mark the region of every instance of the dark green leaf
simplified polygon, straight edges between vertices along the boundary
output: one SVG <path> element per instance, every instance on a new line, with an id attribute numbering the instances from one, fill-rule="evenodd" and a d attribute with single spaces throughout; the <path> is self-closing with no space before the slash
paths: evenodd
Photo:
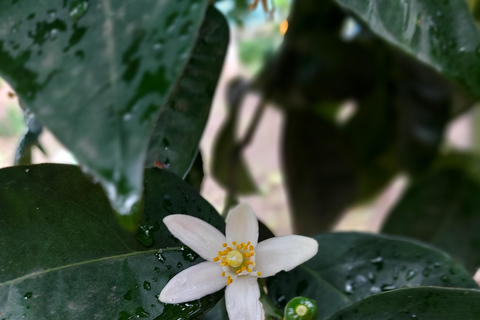
<path id="1" fill-rule="evenodd" d="M 198 150 L 198 145 L 207 121 L 217 82 L 221 72 L 229 40 L 229 28 L 224 16 L 213 7 L 210 7 L 207 13 L 191 57 L 179 81 L 175 90 L 167 103 L 162 108 L 151 138 L 146 160 L 146 166 L 151 168 L 156 160 L 170 165 L 170 170 L 182 177 L 186 175 L 192 165 Z"/>
<path id="2" fill-rule="evenodd" d="M 478 165 L 480 158 L 456 155 L 443 160 L 441 164 L 413 182 L 391 212 L 381 232 L 406 236 L 431 243 L 448 252 L 461 262 L 473 273 L 480 265 L 480 235 L 478 231 L 480 227 L 480 185 Z"/>
<path id="3" fill-rule="evenodd" d="M 310 235 L 329 230 L 337 221 L 344 209 L 354 201 L 356 189 L 356 171 L 353 150 L 338 127 L 324 120 L 312 112 L 300 110 L 286 112 L 286 123 L 283 136 L 282 160 L 289 200 L 294 218 L 294 226 L 296 233 Z"/>
<path id="4" fill-rule="evenodd" d="M 78 168 L 73 166 L 46 164 L 42 165 L 13 167 L 0 170 L 0 244 L 0 314 L 4 317 L 14 319 L 21 318 L 23 314 L 28 318 L 43 320 L 68 319 L 128 319 L 129 315 L 140 318 L 147 313 L 153 318 L 176 319 L 192 314 L 200 315 L 212 308 L 222 296 L 221 292 L 192 303 L 181 305 L 165 305 L 159 302 L 156 296 L 171 277 L 180 271 L 201 261 L 193 251 L 185 247 L 168 232 L 162 221 L 163 217 L 172 213 L 184 213 L 200 217 L 224 231 L 224 222 L 211 206 L 191 187 L 174 174 L 162 169 L 147 169 L 145 176 L 145 206 L 144 219 L 136 234 L 121 229 L 116 222 L 114 214 L 100 186 L 89 182 Z"/>
<path id="5" fill-rule="evenodd" d="M 190 170 L 186 176 L 184 180 L 196 189 L 200 194 L 202 182 L 204 177 L 204 172 L 202 155 L 200 150 L 199 150 Z"/>
<path id="6" fill-rule="evenodd" d="M 166 102 L 187 62 L 193 47 L 208 4 L 207 0 L 167 1 L 146 0 L 140 4 L 126 0 L 93 2 L 72 0 L 37 1 L 17 0 L 0 3 L 0 75 L 10 83 L 23 103 L 75 156 L 82 165 L 97 178 L 107 191 L 110 200 L 119 213 L 127 214 L 133 204 L 141 198 L 143 167 L 149 138 L 160 109 Z"/>
<path id="7" fill-rule="evenodd" d="M 480 35 L 474 20 L 465 1 L 459 1 L 443 0 L 439 1 L 423 0 L 333 0 L 341 6 L 354 14 L 362 20 L 380 37 L 432 67 L 447 77 L 453 79 L 476 98 L 480 98 L 480 87 L 477 75 L 480 62 Z"/>
<path id="8" fill-rule="evenodd" d="M 304 296 L 316 301 L 320 315 L 318 319 L 328 319 L 336 312 L 356 301 L 364 299 L 373 294 L 404 287 L 429 286 L 437 286 L 471 288 L 478 287 L 466 270 L 455 262 L 450 256 L 429 246 L 399 238 L 359 233 L 332 233 L 315 236 L 319 244 L 318 252 L 316 256 L 302 265 L 287 273 L 283 272 L 270 279 L 268 289 L 270 297 L 277 303 L 277 307 L 283 308 L 288 301 L 296 296 Z"/>
<path id="9" fill-rule="evenodd" d="M 342 310 L 328 320 L 377 320 L 382 319 L 397 320 L 410 319 L 433 320 L 451 320 L 455 319 L 470 320 L 476 320 L 480 318 L 480 303 L 479 305 L 480 294 L 480 290 L 471 290 L 447 288 L 424 287 L 422 288 L 410 288 L 397 290 L 390 292 L 378 294 L 360 301 Z"/>

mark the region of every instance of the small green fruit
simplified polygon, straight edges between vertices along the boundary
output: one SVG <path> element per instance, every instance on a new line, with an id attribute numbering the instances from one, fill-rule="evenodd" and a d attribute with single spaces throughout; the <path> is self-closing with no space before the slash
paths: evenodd
<path id="1" fill-rule="evenodd" d="M 318 310 L 315 301 L 311 299 L 304 297 L 296 297 L 291 299 L 286 306 L 285 311 L 285 320 L 316 320 L 318 317 Z"/>

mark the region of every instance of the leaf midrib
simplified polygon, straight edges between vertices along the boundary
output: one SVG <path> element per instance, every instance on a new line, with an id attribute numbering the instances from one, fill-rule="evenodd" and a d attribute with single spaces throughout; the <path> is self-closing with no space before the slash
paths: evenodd
<path id="1" fill-rule="evenodd" d="M 17 278 L 1 283 L 0 282 L 0 287 L 8 285 L 12 285 L 18 282 L 53 272 L 66 269 L 99 262 L 112 260 L 119 259 L 124 259 L 135 256 L 146 254 L 152 254 L 158 252 L 158 249 L 154 249 L 156 250 L 140 251 L 112 256 L 95 259 L 74 263 L 38 271 L 33 272 Z M 168 249 L 162 249 L 165 251 L 171 248 L 166 248 Z"/>

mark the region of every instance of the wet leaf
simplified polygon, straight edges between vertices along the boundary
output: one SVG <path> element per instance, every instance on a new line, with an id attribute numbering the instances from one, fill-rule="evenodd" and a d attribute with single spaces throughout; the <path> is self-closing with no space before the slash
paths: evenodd
<path id="1" fill-rule="evenodd" d="M 389 319 L 393 320 L 408 319 L 435 320 L 449 320 L 453 319 L 472 320 L 480 319 L 480 305 L 478 302 L 480 298 L 480 290 L 471 290 L 447 288 L 424 287 L 422 288 L 411 288 L 392 291 L 372 296 L 358 302 L 342 310 L 328 320 L 368 320 Z"/>
<path id="2" fill-rule="evenodd" d="M 141 6 L 134 2 L 124 0 L 113 2 L 106 0 L 98 3 L 85 0 L 57 0 L 45 2 L 19 0 L 0 3 L 0 75 L 13 87 L 21 102 L 37 116 L 38 120 L 52 132 L 75 156 L 78 161 L 99 180 L 116 210 L 122 214 L 128 214 L 132 205 L 141 198 L 143 167 L 149 138 L 160 109 L 166 102 L 187 62 L 195 42 L 208 2 L 204 0 L 172 1 L 146 0 Z"/>
<path id="3" fill-rule="evenodd" d="M 204 167 L 202 155 L 200 150 L 199 150 L 189 171 L 184 180 L 196 189 L 200 194 L 203 179 L 204 177 Z"/>
<path id="4" fill-rule="evenodd" d="M 23 136 L 19 143 L 16 151 L 14 165 L 27 165 L 32 163 L 32 149 L 34 146 L 38 147 L 45 155 L 45 151 L 38 140 L 43 130 L 43 126 L 38 122 L 33 114 L 27 111 L 24 116 L 27 130 Z"/>
<path id="5" fill-rule="evenodd" d="M 186 213 L 204 219 L 224 232 L 224 223 L 218 214 L 194 189 L 170 171 L 158 169 L 147 169 L 145 173 L 145 211 L 144 218 L 136 233 L 127 232 L 119 227 L 108 201 L 99 185 L 88 181 L 77 166 L 44 164 L 40 165 L 12 167 L 0 170 L 0 242 L 2 246 L 0 258 L 0 313 L 3 317 L 15 319 L 25 317 L 42 320 L 69 319 L 126 319 L 130 316 L 141 318 L 148 314 L 150 319 L 160 316 L 161 320 L 200 315 L 209 310 L 223 296 L 221 292 L 191 303 L 179 305 L 165 305 L 159 302 L 156 296 L 171 277 L 183 269 L 202 261 L 193 251 L 185 247 L 168 232 L 161 220 L 167 215 L 174 213 Z"/>
<path id="6" fill-rule="evenodd" d="M 342 7 L 357 16 L 368 25 L 375 34 L 435 69 L 446 77 L 454 80 L 476 98 L 480 98 L 480 86 L 476 75 L 480 64 L 480 35 L 472 15 L 465 1 L 459 1 L 445 0 L 441 1 L 421 0 L 416 1 L 390 0 L 332 0 Z"/>
<path id="7" fill-rule="evenodd" d="M 199 142 L 207 122 L 215 90 L 222 68 L 229 40 L 229 28 L 224 16 L 213 7 L 209 7 L 206 16 L 190 59 L 169 101 L 162 107 L 151 138 L 146 160 L 146 167 L 152 167 L 155 161 L 160 161 L 170 166 L 170 170 L 183 178 L 188 173 L 197 154 Z"/>
<path id="8" fill-rule="evenodd" d="M 467 271 L 446 254 L 429 246 L 405 239 L 370 234 L 356 233 L 331 233 L 319 235 L 314 237 L 319 243 L 318 253 L 315 257 L 289 272 L 280 273 L 268 280 L 268 291 L 270 296 L 277 304 L 277 308 L 283 308 L 288 301 L 296 296 L 304 296 L 317 302 L 319 313 L 319 319 L 328 319 L 336 312 L 358 301 L 378 293 L 406 287 L 433 286 L 472 288 L 479 288 Z"/>
<path id="9" fill-rule="evenodd" d="M 479 158 L 466 155 L 452 155 L 442 159 L 436 167 L 412 182 L 412 183 L 390 213 L 383 227 L 381 232 L 415 238 L 432 244 L 448 252 L 459 261 L 465 265 L 468 270 L 475 272 L 480 265 L 480 236 L 478 232 L 480 225 L 480 172 L 478 168 Z"/>

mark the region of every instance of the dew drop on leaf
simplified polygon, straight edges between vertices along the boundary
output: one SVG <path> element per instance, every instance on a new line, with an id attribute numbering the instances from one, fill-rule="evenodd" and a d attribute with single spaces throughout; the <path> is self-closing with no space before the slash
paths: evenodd
<path id="1" fill-rule="evenodd" d="M 72 20 L 76 22 L 77 21 L 84 16 L 88 8 L 88 2 L 83 0 L 77 0 L 72 3 L 70 7 L 69 13 Z"/>

